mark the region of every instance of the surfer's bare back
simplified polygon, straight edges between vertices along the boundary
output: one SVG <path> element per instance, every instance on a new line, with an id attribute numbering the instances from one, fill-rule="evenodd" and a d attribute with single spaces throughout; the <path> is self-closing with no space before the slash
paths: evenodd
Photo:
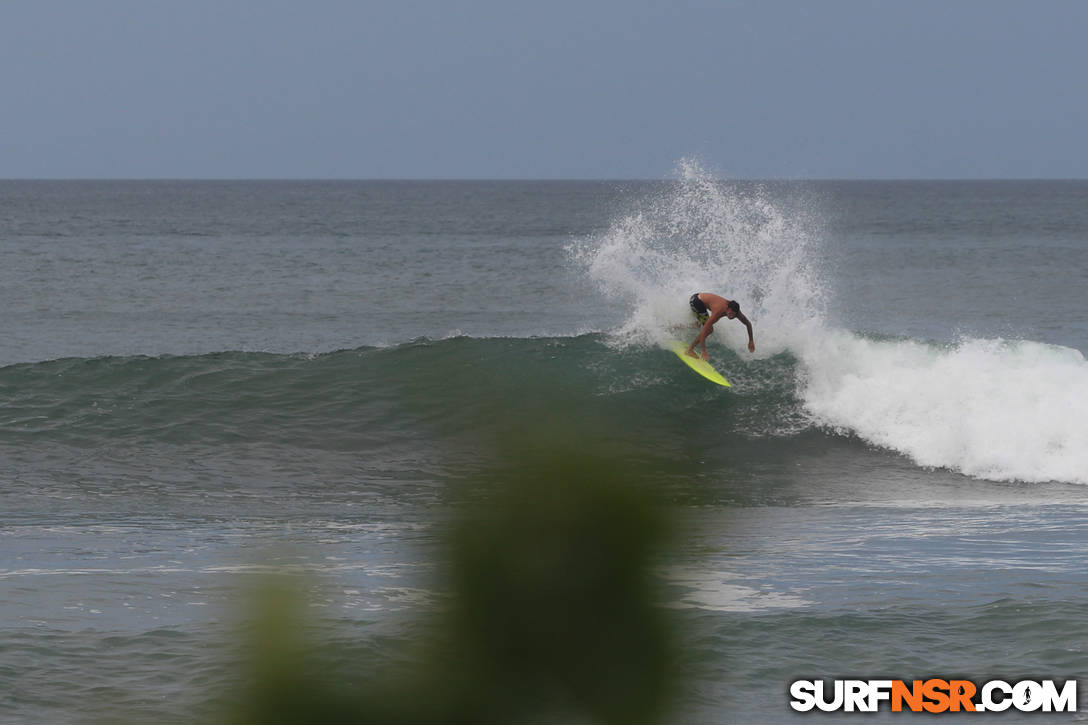
<path id="1" fill-rule="evenodd" d="M 748 332 L 748 348 L 751 353 L 755 351 L 753 331 L 751 323 L 740 310 L 738 302 L 710 293 L 694 293 L 688 301 L 701 327 L 699 335 L 687 348 L 686 355 L 693 357 L 698 357 L 694 351 L 695 345 L 701 345 L 702 360 L 709 360 L 705 343 L 707 336 L 712 334 L 714 324 L 723 317 L 740 320 L 746 327 Z"/>

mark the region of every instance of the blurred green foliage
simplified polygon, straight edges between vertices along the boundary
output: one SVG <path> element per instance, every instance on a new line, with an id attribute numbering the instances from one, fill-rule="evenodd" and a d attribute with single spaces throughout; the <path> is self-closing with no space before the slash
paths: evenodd
<path id="1" fill-rule="evenodd" d="M 235 695 L 227 722 L 233 725 L 372 723 L 414 725 L 449 723 L 607 723 L 638 725 L 660 722 L 667 712 L 672 686 L 673 638 L 654 572 L 668 537 L 668 524 L 640 486 L 638 469 L 620 457 L 601 453 L 567 435 L 535 433 L 532 443 L 507 442 L 505 460 L 484 478 L 449 533 L 436 587 L 449 596 L 429 614 L 421 635 L 400 658 L 415 664 L 382 672 L 330 666 L 315 643 L 306 640 L 305 598 L 298 581 L 274 576 L 258 599 L 251 633 L 249 687 Z"/>

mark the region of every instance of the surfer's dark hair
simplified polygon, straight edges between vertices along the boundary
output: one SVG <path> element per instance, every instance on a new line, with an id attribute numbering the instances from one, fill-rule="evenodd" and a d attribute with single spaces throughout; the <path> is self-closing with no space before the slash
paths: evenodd
<path id="1" fill-rule="evenodd" d="M 741 312 L 740 311 L 739 303 L 734 300 L 732 300 L 727 303 L 727 309 L 730 309 L 737 313 Z"/>

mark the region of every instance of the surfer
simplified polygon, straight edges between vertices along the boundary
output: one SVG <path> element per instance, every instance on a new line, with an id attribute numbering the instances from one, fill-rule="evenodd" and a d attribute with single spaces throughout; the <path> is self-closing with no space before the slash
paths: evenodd
<path id="1" fill-rule="evenodd" d="M 751 353 L 755 351 L 754 337 L 751 323 L 740 310 L 739 305 L 736 301 L 726 299 L 713 293 L 696 293 L 691 296 L 689 303 L 696 316 L 697 324 L 702 326 L 698 337 L 687 347 L 686 354 L 692 357 L 698 357 L 694 351 L 695 345 L 701 345 L 702 360 L 709 360 L 705 343 L 706 339 L 713 331 L 714 324 L 723 317 L 730 319 L 738 319 L 746 326 L 748 333 L 748 348 Z"/>

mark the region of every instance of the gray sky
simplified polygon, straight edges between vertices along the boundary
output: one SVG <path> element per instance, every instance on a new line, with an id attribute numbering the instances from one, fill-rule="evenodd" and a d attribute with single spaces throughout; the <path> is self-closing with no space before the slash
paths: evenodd
<path id="1" fill-rule="evenodd" d="M 1088 3 L 1077 0 L 780 0 L 547 0 L 341 1 L 331 0 L 5 0 L 0 6 L 0 178 L 662 178 L 684 157 L 694 157 L 718 174 L 735 178 L 1088 178 Z"/>

